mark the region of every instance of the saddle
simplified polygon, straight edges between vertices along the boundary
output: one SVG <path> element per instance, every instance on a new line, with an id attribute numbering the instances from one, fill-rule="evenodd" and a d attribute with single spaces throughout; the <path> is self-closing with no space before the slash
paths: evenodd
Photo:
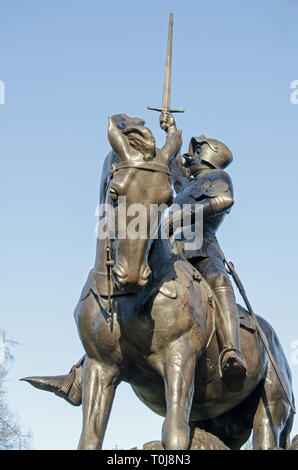
<path id="1" fill-rule="evenodd" d="M 178 258 L 166 273 L 161 278 L 150 283 L 149 286 L 139 292 L 138 297 L 138 306 L 141 307 L 145 305 L 151 297 L 159 292 L 169 298 L 173 299 L 177 297 L 177 292 L 176 283 L 180 284 L 188 288 L 194 283 L 199 282 L 204 288 L 209 305 L 216 310 L 213 300 L 214 295 L 209 285 L 206 280 L 191 263 L 187 262 L 183 259 Z M 108 294 L 106 273 L 97 272 L 92 269 L 89 273 L 87 280 L 83 288 L 80 296 L 80 300 L 87 298 L 91 291 L 96 297 L 103 308 L 106 310 Z M 237 304 L 239 316 L 240 327 L 254 333 L 256 329 L 254 320 L 245 308 Z M 113 298 L 125 295 L 129 295 L 125 292 L 121 291 L 114 287 L 111 297 Z"/>

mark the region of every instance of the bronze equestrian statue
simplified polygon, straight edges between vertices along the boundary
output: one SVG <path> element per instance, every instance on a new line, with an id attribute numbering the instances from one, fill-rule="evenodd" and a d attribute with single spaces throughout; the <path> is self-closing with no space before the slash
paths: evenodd
<path id="1" fill-rule="evenodd" d="M 82 388 L 83 428 L 78 449 L 100 449 L 117 385 L 122 381 L 129 383 L 140 400 L 152 410 L 165 418 L 162 431 L 162 441 L 165 449 L 188 449 L 191 434 L 195 428 L 203 429 L 218 437 L 231 449 L 239 449 L 254 431 L 254 449 L 288 448 L 293 418 L 293 411 L 280 386 L 277 376 L 248 312 L 238 304 L 236 314 L 232 289 L 224 273 L 215 231 L 224 213 L 231 207 L 232 189 L 229 177 L 222 173 L 223 163 L 215 158 L 216 168 L 207 154 L 208 150 L 221 154 L 220 143 L 203 137 L 192 139 L 187 159 L 190 164 L 191 178 L 177 198 L 194 197 L 194 204 L 206 204 L 206 231 L 202 251 L 189 261 L 170 245 L 168 240 L 161 237 L 151 238 L 149 217 L 145 239 L 124 239 L 117 237 L 120 226 L 116 228 L 115 239 L 97 240 L 97 254 L 95 264 L 88 277 L 75 311 L 75 318 L 86 355 L 68 376 L 26 378 L 32 385 L 57 392 L 75 404 L 80 404 Z M 133 125 L 126 129 L 119 129 L 112 118 L 109 124 L 108 135 L 116 161 L 112 165 L 105 197 L 117 214 L 121 210 L 122 198 L 126 197 L 127 207 L 138 202 L 148 210 L 151 204 L 172 204 L 172 187 L 169 166 L 181 149 L 181 132 L 177 131 L 172 118 L 163 112 L 160 125 L 167 131 L 167 141 L 163 149 L 156 149 L 154 137 L 149 129 L 141 125 Z M 262 317 L 257 317 L 272 354 L 279 367 L 288 395 L 292 397 L 291 375 L 283 350 L 273 329 Z M 224 161 L 228 162 L 228 151 L 224 150 Z M 230 202 L 226 205 L 222 198 L 222 192 Z M 240 386 L 230 388 L 231 380 Z M 222 176 L 217 185 L 217 172 Z"/>

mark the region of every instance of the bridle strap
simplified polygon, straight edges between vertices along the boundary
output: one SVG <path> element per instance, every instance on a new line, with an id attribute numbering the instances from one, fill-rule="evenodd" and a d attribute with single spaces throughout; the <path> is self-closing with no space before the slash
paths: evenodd
<path id="1" fill-rule="evenodd" d="M 111 175 L 112 175 L 117 171 L 121 169 L 128 168 L 133 168 L 148 171 L 159 172 L 167 174 L 168 176 L 172 176 L 171 175 L 169 168 L 164 164 L 153 161 L 149 162 L 132 162 L 122 161 L 124 162 L 114 163 L 111 168 Z"/>
<path id="2" fill-rule="evenodd" d="M 112 288 L 113 284 L 112 273 L 112 268 L 114 265 L 114 261 L 112 257 L 112 252 L 111 241 L 109 237 L 109 235 L 106 239 L 105 249 L 106 257 L 105 263 L 107 272 L 107 286 L 108 302 L 107 308 L 108 318 L 108 322 L 110 325 L 111 333 L 113 330 L 113 322 L 112 299 Z M 110 202 L 110 196 L 108 196 L 107 200 L 109 204 Z"/>
<path id="3" fill-rule="evenodd" d="M 113 163 L 110 169 L 110 177 L 113 178 L 114 173 L 120 169 L 131 168 L 162 173 L 164 173 L 170 177 L 171 175 L 169 168 L 165 164 L 159 163 L 155 161 L 147 162 L 132 162 L 122 161 L 124 162 Z M 112 299 L 112 286 L 113 282 L 112 277 L 112 269 L 114 262 L 112 254 L 112 250 L 111 241 L 109 237 L 107 237 L 105 250 L 106 254 L 106 261 L 105 263 L 107 271 L 107 280 L 108 302 L 108 314 L 110 326 L 111 331 L 113 331 L 113 322 Z M 108 198 L 108 204 L 110 201 L 109 196 Z"/>

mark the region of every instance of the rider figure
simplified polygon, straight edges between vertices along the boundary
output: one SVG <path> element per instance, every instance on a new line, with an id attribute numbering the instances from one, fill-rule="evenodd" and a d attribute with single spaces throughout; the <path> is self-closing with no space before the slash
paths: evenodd
<path id="1" fill-rule="evenodd" d="M 187 185 L 182 186 L 183 177 L 177 177 L 175 186 L 180 191 L 173 202 L 183 208 L 183 204 L 190 204 L 194 223 L 195 208 L 199 203 L 203 208 L 203 243 L 201 248 L 193 250 L 183 250 L 185 256 L 206 279 L 213 291 L 217 307 L 217 329 L 222 349 L 219 360 L 221 379 L 235 384 L 235 391 L 242 388 L 247 372 L 247 367 L 243 356 L 241 352 L 238 311 L 231 282 L 225 268 L 223 255 L 216 237 L 217 229 L 234 203 L 232 182 L 229 176 L 224 170 L 232 161 L 232 154 L 226 145 L 214 139 L 210 139 L 203 136 L 191 138 L 188 154 L 184 154 L 185 164 L 190 173 Z M 173 165 L 181 173 L 181 156 L 178 155 Z M 182 241 L 177 243 L 183 245 Z M 184 181 L 186 177 L 184 172 Z"/>

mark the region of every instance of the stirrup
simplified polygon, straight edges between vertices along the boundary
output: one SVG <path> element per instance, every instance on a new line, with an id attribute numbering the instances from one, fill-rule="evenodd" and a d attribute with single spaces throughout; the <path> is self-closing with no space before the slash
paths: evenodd
<path id="1" fill-rule="evenodd" d="M 227 381 L 244 381 L 247 375 L 246 362 L 243 355 L 239 349 L 234 347 L 227 347 L 221 351 L 218 361 L 219 367 L 219 375 L 222 380 Z M 242 359 L 243 365 L 237 369 L 235 370 L 234 368 L 234 375 L 232 368 L 229 370 L 233 372 L 229 378 L 229 374 L 228 373 L 226 377 L 224 373 L 223 374 L 222 360 L 224 356 L 227 352 L 235 352 Z"/>

